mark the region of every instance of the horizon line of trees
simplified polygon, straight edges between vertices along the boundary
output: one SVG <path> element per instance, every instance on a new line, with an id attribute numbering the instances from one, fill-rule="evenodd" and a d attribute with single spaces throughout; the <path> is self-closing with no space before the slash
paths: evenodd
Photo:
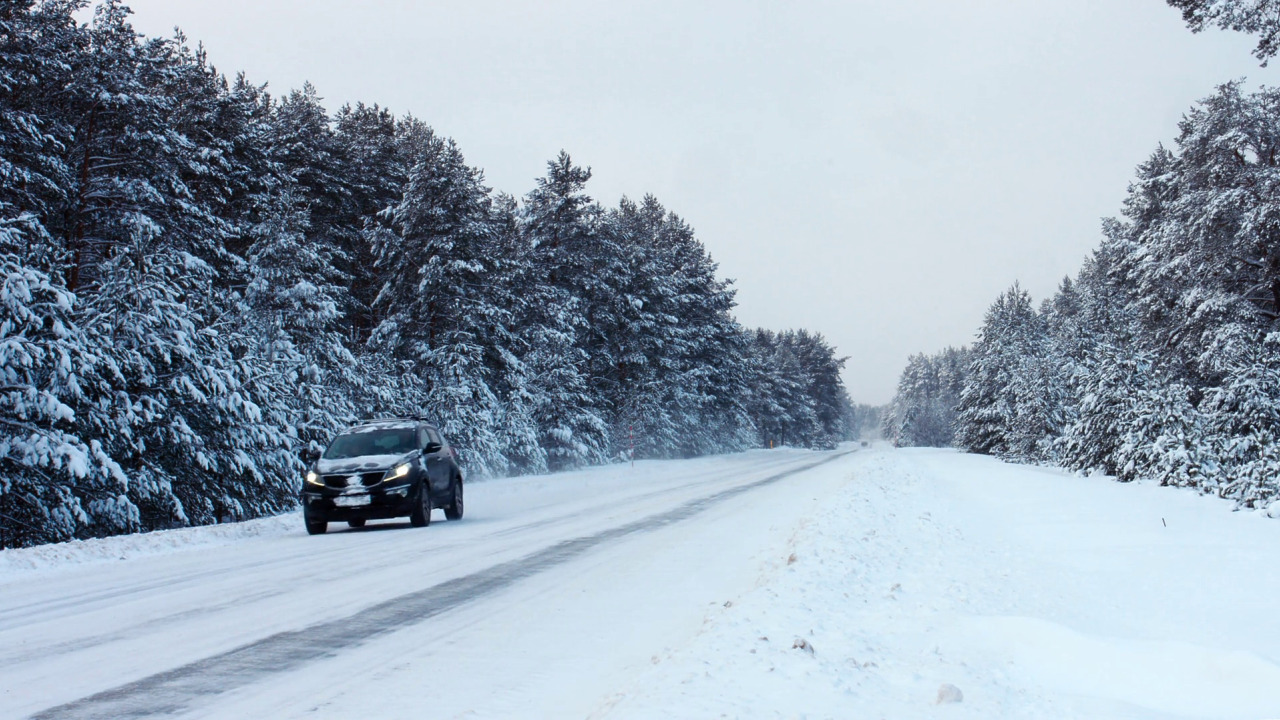
<path id="1" fill-rule="evenodd" d="M 1248 94 L 1234 81 L 1193 107 L 1182 119 L 1174 150 L 1159 146 L 1138 169 L 1119 218 L 1104 221 L 1102 240 L 1074 279 L 1064 278 L 1057 292 L 1037 308 L 1028 293 L 1016 284 L 996 298 L 971 348 L 911 358 L 885 419 L 884 433 L 899 445 L 948 445 L 1013 461 L 1049 464 L 1083 472 L 1102 472 L 1124 481 L 1145 477 L 1169 485 L 1193 487 L 1237 502 L 1240 507 L 1265 507 L 1280 497 L 1280 89 L 1264 87 Z"/>
<path id="2" fill-rule="evenodd" d="M 733 316 L 734 292 L 688 224 L 651 196 L 605 208 L 585 192 L 591 173 L 562 152 L 522 199 L 492 191 L 456 145 L 416 118 L 361 103 L 328 113 L 310 84 L 276 98 L 241 75 L 229 80 L 180 34 L 171 39 L 143 38 L 128 24 L 129 9 L 117 0 L 100 3 L 90 23 L 76 22 L 88 0 L 0 0 L 0 548 L 262 516 L 295 505 L 302 447 L 318 446 L 346 425 L 368 416 L 414 414 L 433 417 L 461 451 L 469 473 L 494 475 L 564 470 L 626 457 L 684 457 L 779 444 L 826 449 L 856 433 L 862 416 L 852 407 L 839 376 L 845 362 L 819 333 L 744 329 Z"/>

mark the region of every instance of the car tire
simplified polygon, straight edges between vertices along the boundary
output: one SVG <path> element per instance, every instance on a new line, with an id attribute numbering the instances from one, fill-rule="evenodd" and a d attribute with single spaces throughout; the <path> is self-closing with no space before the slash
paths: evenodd
<path id="1" fill-rule="evenodd" d="M 360 518 L 349 520 L 348 519 L 347 523 L 349 527 L 354 528 L 363 528 L 366 524 L 366 519 Z"/>
<path id="2" fill-rule="evenodd" d="M 453 502 L 444 509 L 446 519 L 452 521 L 462 519 L 464 510 L 463 483 L 461 476 L 454 477 Z"/>
<path id="3" fill-rule="evenodd" d="M 430 523 L 432 506 L 431 503 L 429 489 L 426 481 L 423 481 L 419 486 L 414 505 L 410 515 L 410 522 L 413 527 L 427 527 Z"/>
<path id="4" fill-rule="evenodd" d="M 308 535 L 317 535 L 326 533 L 328 522 L 322 519 L 315 518 L 308 512 L 304 509 L 304 522 Z"/>

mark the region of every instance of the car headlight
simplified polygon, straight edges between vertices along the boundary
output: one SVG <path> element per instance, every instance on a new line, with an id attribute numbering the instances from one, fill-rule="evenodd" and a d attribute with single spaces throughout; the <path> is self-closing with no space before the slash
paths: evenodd
<path id="1" fill-rule="evenodd" d="M 404 463 L 387 472 L 383 479 L 384 481 L 388 481 L 398 479 L 407 476 L 410 470 L 410 463 Z"/>
<path id="2" fill-rule="evenodd" d="M 313 485 L 323 486 L 325 482 L 323 482 L 315 471 L 308 471 L 306 475 L 306 482 Z"/>

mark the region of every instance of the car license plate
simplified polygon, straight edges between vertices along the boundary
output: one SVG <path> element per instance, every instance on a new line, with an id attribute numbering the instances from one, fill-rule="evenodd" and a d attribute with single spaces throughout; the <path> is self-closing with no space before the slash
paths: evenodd
<path id="1" fill-rule="evenodd" d="M 370 497 L 366 494 L 361 495 L 341 496 L 334 498 L 335 505 L 341 507 L 348 507 L 361 506 L 370 504 Z"/>

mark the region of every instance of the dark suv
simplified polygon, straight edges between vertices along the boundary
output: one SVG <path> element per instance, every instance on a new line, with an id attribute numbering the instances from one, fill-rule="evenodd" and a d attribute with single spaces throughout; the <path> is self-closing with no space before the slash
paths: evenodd
<path id="1" fill-rule="evenodd" d="M 324 534 L 330 521 L 344 521 L 352 527 L 362 527 L 367 520 L 408 516 L 414 527 L 428 526 L 432 508 L 442 508 L 448 520 L 457 520 L 463 516 L 463 479 L 456 455 L 435 426 L 416 419 L 395 418 L 369 421 L 350 428 L 335 437 L 322 454 L 304 449 L 302 456 L 308 467 L 301 494 L 306 530 L 311 534 Z"/>

